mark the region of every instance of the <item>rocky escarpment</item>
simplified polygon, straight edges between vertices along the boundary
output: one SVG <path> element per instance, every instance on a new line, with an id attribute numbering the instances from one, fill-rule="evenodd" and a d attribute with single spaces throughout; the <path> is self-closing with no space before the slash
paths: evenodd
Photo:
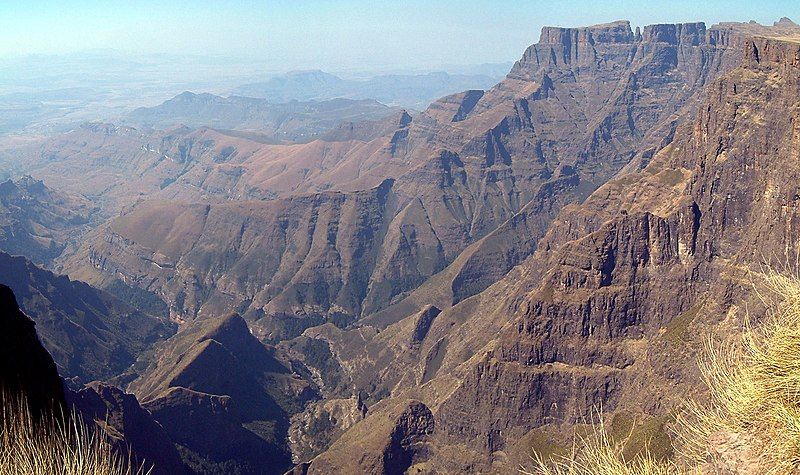
<path id="1" fill-rule="evenodd" d="M 800 43 L 766 38 L 742 41 L 742 65 L 709 85 L 707 98 L 694 120 L 679 127 L 674 138 L 658 149 L 642 170 L 624 174 L 596 190 L 582 205 L 564 209 L 540 243 L 537 251 L 503 280 L 437 315 L 419 348 L 409 349 L 383 344 L 398 362 L 378 380 L 398 399 L 412 394 L 431 409 L 437 425 L 431 443 L 435 468 L 443 472 L 509 470 L 524 462 L 531 447 L 569 445 L 564 435 L 572 425 L 587 419 L 599 404 L 610 415 L 636 419 L 655 432 L 681 400 L 700 386 L 693 358 L 709 328 L 721 333 L 737 331 L 744 318 L 742 308 L 757 309 L 759 305 L 748 284 L 747 271 L 759 271 L 762 261 L 796 255 L 798 209 L 795 201 L 797 174 L 797 125 Z M 409 317 L 379 333 L 375 340 L 399 342 L 414 325 Z M 344 368 L 350 361 L 343 352 L 345 336 L 320 332 L 315 336 L 330 341 Z M 669 440 L 661 437 L 658 450 L 669 451 Z M 418 378 L 423 385 L 407 389 Z M 373 415 L 383 410 L 371 405 Z"/>
<path id="2" fill-rule="evenodd" d="M 363 192 L 308 195 L 267 202 L 240 202 L 215 205 L 191 205 L 161 202 L 148 202 L 102 228 L 102 238 L 86 248 L 73 259 L 90 264 L 72 275 L 107 286 L 119 281 L 142 288 L 159 296 L 169 303 L 173 317 L 178 320 L 234 309 L 241 310 L 249 320 L 257 320 L 263 339 L 275 340 L 296 336 L 304 329 L 331 319 L 342 325 L 349 324 L 362 308 L 360 298 L 368 292 L 370 270 L 374 267 L 394 204 L 392 181 L 386 181 L 377 188 Z M 408 269 L 405 278 L 418 280 L 423 277 Z"/>
<path id="3" fill-rule="evenodd" d="M 721 331 L 743 316 L 735 309 L 751 305 L 743 270 L 757 268 L 762 261 L 795 254 L 797 209 L 792 199 L 797 170 L 794 164 L 798 83 L 797 44 L 767 39 L 746 41 L 744 65 L 711 86 L 708 100 L 698 116 L 644 173 L 683 189 L 682 194 L 660 193 L 663 202 L 636 203 L 637 190 L 621 198 L 622 213 L 552 254 L 543 279 L 507 307 L 513 317 L 499 339 L 467 373 L 459 388 L 441 405 L 437 417 L 443 432 L 449 432 L 454 440 L 463 440 L 465 434 L 483 440 L 486 453 L 503 451 L 524 432 L 546 421 L 577 421 L 600 402 L 607 411 L 640 411 L 651 414 L 665 414 L 698 378 L 692 371 L 691 341 L 699 339 L 691 329 L 729 315 Z M 631 186 L 640 191 L 653 185 L 653 179 L 647 176 Z M 657 381 L 672 381 L 668 391 Z"/>
<path id="4" fill-rule="evenodd" d="M 470 92 L 442 99 L 409 122 L 402 119 L 391 133 L 368 142 L 336 143 L 319 141 L 299 147 L 241 149 L 226 165 L 194 165 L 160 194 L 199 201 L 235 196 L 268 197 L 287 196 L 266 207 L 294 207 L 296 203 L 329 203 L 335 190 L 348 198 L 380 192 L 392 178 L 391 203 L 370 208 L 379 218 L 367 224 L 361 209 L 349 214 L 333 212 L 324 241 L 315 218 L 287 225 L 293 234 L 313 244 L 283 245 L 296 239 L 285 235 L 283 220 L 266 220 L 259 234 L 270 240 L 269 262 L 281 262 L 281 273 L 270 263 L 265 272 L 250 272 L 250 250 L 257 245 L 243 238 L 253 223 L 246 216 L 244 234 L 233 232 L 242 226 L 224 219 L 202 227 L 186 244 L 165 251 L 137 231 L 157 222 L 168 228 L 176 221 L 176 205 L 148 203 L 99 230 L 65 266 L 69 273 L 104 287 L 121 275 L 133 285 L 155 293 L 172 307 L 175 317 L 189 319 L 220 302 L 253 318 L 265 317 L 264 333 L 282 334 L 276 322 L 292 314 L 316 321 L 354 322 L 400 303 L 437 273 L 445 289 L 442 301 L 428 302 L 415 297 L 378 322 L 383 326 L 431 302 L 443 309 L 483 289 L 531 253 L 550 222 L 565 204 L 580 201 L 625 166 L 642 166 L 694 106 L 704 85 L 721 71 L 729 69 L 741 56 L 741 48 L 730 48 L 717 38 L 734 33 L 706 29 L 703 24 L 655 25 L 636 35 L 625 22 L 579 29 L 545 29 L 541 42 L 529 48 L 504 81 L 485 93 Z M 206 149 L 220 150 L 221 140 L 204 147 L 198 135 L 189 156 L 208 164 Z M 209 213 L 227 213 L 232 206 L 210 206 Z M 299 191 L 317 191 L 313 196 L 295 194 Z M 198 253 L 224 257 L 195 258 Z M 325 252 L 304 252 L 322 246 Z M 354 255 L 368 256 L 355 263 Z"/>
<path id="5" fill-rule="evenodd" d="M 66 407 L 61 379 L 58 374 L 55 363 L 38 338 L 33 321 L 20 310 L 13 291 L 5 285 L 0 285 L 0 392 L 12 401 L 16 398 L 23 398 L 33 417 L 37 418 L 64 411 Z"/>
<path id="6" fill-rule="evenodd" d="M 49 264 L 80 236 L 90 229 L 96 209 L 89 201 L 84 198 L 55 191 L 45 186 L 42 182 L 26 176 L 16 181 L 8 180 L 0 184 L 0 250 L 15 255 L 23 255 L 40 265 Z"/>

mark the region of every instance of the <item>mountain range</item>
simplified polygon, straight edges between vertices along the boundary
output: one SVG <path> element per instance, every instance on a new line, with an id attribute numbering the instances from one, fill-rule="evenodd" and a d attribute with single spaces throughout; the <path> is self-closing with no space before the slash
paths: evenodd
<path id="1" fill-rule="evenodd" d="M 264 82 L 246 84 L 233 89 L 234 94 L 250 97 L 263 98 L 278 102 L 292 101 L 325 100 L 338 98 L 359 99 L 373 99 L 385 104 L 415 109 L 423 109 L 431 102 L 440 97 L 458 90 L 488 88 L 495 84 L 500 77 L 493 74 L 450 74 L 446 72 L 434 72 L 422 74 L 391 74 L 377 75 L 368 79 L 343 79 L 338 76 L 318 70 L 295 71 L 271 78 Z"/>
<path id="2" fill-rule="evenodd" d="M 185 93 L 157 107 L 135 110 L 121 123 L 97 123 L 0 147 L 13 153 L 14 169 L 28 176 L 0 184 L 0 252 L 0 270 L 0 281 L 13 289 L 20 308 L 35 321 L 43 343 L 82 411 L 121 422 L 125 410 L 141 429 L 119 430 L 119 438 L 168 467 L 199 473 L 507 473 L 527 464 L 532 450 L 541 455 L 568 453 L 575 431 L 601 406 L 612 430 L 629 434 L 623 449 L 631 456 L 647 448 L 663 458 L 673 455 L 668 425 L 686 395 L 704 397 L 695 360 L 708 334 L 734 335 L 765 307 L 758 289 L 743 283 L 767 264 L 789 262 L 797 256 L 800 129 L 800 26 L 785 18 L 775 23 L 662 24 L 633 29 L 627 20 L 579 28 L 546 27 L 500 83 L 445 96 L 414 113 L 381 105 L 397 103 L 372 91 L 361 99 L 352 82 L 319 72 L 299 73 L 242 89 L 239 93 L 268 99 Z M 142 432 L 160 444 L 143 445 Z"/>
<path id="3" fill-rule="evenodd" d="M 124 123 L 140 127 L 153 127 L 163 129 L 182 125 L 194 128 L 200 127 L 255 132 L 254 137 L 261 141 L 286 142 L 308 142 L 345 123 L 377 121 L 399 111 L 371 99 L 356 100 L 334 99 L 323 101 L 273 103 L 266 100 L 234 96 L 226 98 L 206 93 L 200 94 L 185 92 L 155 107 L 139 108 L 126 115 Z"/>

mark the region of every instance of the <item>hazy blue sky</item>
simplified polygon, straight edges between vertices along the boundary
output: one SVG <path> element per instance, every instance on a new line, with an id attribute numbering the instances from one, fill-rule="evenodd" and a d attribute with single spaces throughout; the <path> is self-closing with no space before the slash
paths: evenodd
<path id="1" fill-rule="evenodd" d="M 131 53 L 179 53 L 257 58 L 277 68 L 313 68 L 435 67 L 440 64 L 457 64 L 512 61 L 518 58 L 526 46 L 537 41 L 542 25 L 575 26 L 628 18 L 635 26 L 662 22 L 705 21 L 709 24 L 721 21 L 747 21 L 752 19 L 769 24 L 785 15 L 800 22 L 800 4 L 799 0 L 747 1 L 694 0 L 652 1 L 477 0 L 447 1 L 400 0 L 392 1 L 323 0 L 211 2 L 202 0 L 186 1 L 74 1 L 40 2 L 33 0 L 0 1 L 0 55 L 39 53 L 60 53 L 99 48 L 112 48 Z"/>

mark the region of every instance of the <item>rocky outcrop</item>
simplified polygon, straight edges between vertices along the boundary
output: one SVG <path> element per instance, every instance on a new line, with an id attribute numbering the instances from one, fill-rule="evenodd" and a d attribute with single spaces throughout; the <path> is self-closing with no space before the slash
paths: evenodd
<path id="1" fill-rule="evenodd" d="M 128 387 L 166 430 L 171 439 L 178 444 L 184 461 L 194 470 L 202 472 L 209 470 L 239 470 L 245 473 L 281 473 L 291 465 L 287 436 L 290 416 L 300 411 L 306 402 L 316 397 L 313 389 L 276 359 L 273 350 L 264 346 L 251 334 L 244 320 L 235 313 L 224 318 L 197 320 L 157 348 L 152 361 Z"/>
<path id="2" fill-rule="evenodd" d="M 435 318 L 441 311 L 440 309 L 432 305 L 428 305 L 417 314 L 414 319 L 414 328 L 411 337 L 412 343 L 420 343 L 426 336 Z"/>
<path id="3" fill-rule="evenodd" d="M 402 402 L 385 413 L 369 417 L 355 426 L 333 444 L 330 449 L 295 471 L 306 474 L 328 474 L 363 473 L 392 475 L 405 473 L 416 465 L 422 465 L 430 455 L 428 441 L 435 429 L 435 421 L 431 412 L 422 402 L 410 400 Z"/>
<path id="4" fill-rule="evenodd" d="M 140 406 L 135 396 L 124 392 L 120 389 L 100 382 L 94 382 L 79 390 L 68 392 L 68 404 L 82 416 L 85 422 L 94 422 L 110 437 L 119 453 L 129 455 L 136 466 L 143 466 L 155 475 L 178 474 L 184 473 L 184 467 L 174 445 L 161 425 L 155 421 L 152 414 Z"/>
<path id="5" fill-rule="evenodd" d="M 0 392 L 12 405 L 17 398 L 24 400 L 34 418 L 48 417 L 65 413 L 66 407 L 61 379 L 51 356 L 40 342 L 37 335 L 34 322 L 20 310 L 13 292 L 9 287 L 0 284 Z"/>
<path id="6" fill-rule="evenodd" d="M 367 408 L 359 396 L 346 399 L 329 399 L 310 404 L 302 413 L 295 415 L 292 419 L 289 435 L 290 446 L 295 463 L 307 461 L 325 450 L 346 431 L 366 417 Z"/>

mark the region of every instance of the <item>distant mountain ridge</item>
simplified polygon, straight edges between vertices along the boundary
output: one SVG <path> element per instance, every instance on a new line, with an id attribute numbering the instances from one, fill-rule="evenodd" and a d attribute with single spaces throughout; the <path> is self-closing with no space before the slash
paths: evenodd
<path id="1" fill-rule="evenodd" d="M 262 136 L 260 140 L 271 140 L 275 142 L 307 142 L 319 137 L 343 123 L 379 120 L 398 112 L 398 108 L 390 107 L 372 99 L 341 99 L 303 101 L 291 100 L 286 102 L 257 98 L 236 96 L 224 97 L 208 93 L 194 93 L 186 91 L 157 106 L 138 108 L 125 116 L 122 123 L 139 127 L 152 127 L 162 129 L 182 125 L 194 128 L 201 127 L 256 132 Z"/>
<path id="2" fill-rule="evenodd" d="M 318 70 L 290 72 L 263 82 L 246 84 L 234 89 L 232 93 L 245 96 L 264 98 L 274 101 L 307 100 L 323 100 L 337 98 L 362 99 L 374 99 L 385 104 L 423 110 L 431 102 L 443 96 L 468 89 L 488 89 L 498 82 L 503 76 L 480 74 L 473 75 L 433 72 L 422 74 L 392 74 L 380 75 L 364 80 L 343 79 L 338 76 Z"/>

